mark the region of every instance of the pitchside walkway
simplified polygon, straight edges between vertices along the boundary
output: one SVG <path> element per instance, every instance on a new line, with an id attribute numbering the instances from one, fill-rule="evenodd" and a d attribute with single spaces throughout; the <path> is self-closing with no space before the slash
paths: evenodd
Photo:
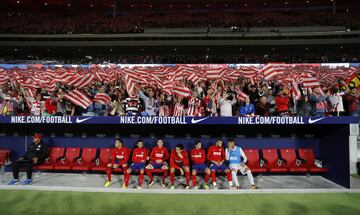
<path id="1" fill-rule="evenodd" d="M 334 192 L 360 192 L 360 189 L 346 189 L 320 176 L 313 176 L 309 177 L 303 176 L 268 176 L 256 177 L 256 182 L 260 189 L 258 190 L 251 190 L 246 176 L 239 176 L 239 180 L 242 187 L 242 190 L 236 190 L 222 189 L 223 187 L 228 188 L 228 185 L 225 181 L 225 177 L 218 177 L 218 190 L 205 190 L 201 189 L 197 190 L 185 190 L 184 187 L 185 179 L 183 178 L 177 181 L 175 190 L 170 190 L 168 185 L 165 189 L 160 186 L 160 177 L 158 177 L 159 183 L 155 183 L 149 190 L 147 187 L 147 182 L 145 178 L 142 190 L 135 189 L 137 184 L 137 176 L 132 177 L 130 184 L 128 189 L 120 189 L 120 185 L 122 184 L 123 176 L 121 175 L 113 175 L 113 185 L 109 188 L 104 188 L 105 175 L 99 174 L 87 174 L 87 175 L 67 173 L 42 173 L 40 174 L 34 173 L 34 181 L 32 185 L 28 186 L 18 185 L 8 186 L 7 183 L 12 177 L 12 173 L 6 173 L 2 179 L 0 185 L 0 189 L 40 190 L 63 191 L 101 192 L 120 192 L 143 193 L 188 193 L 225 194 L 256 193 L 311 193 Z M 24 180 L 25 175 L 21 174 L 21 179 Z M 198 178 L 201 186 L 202 181 Z"/>

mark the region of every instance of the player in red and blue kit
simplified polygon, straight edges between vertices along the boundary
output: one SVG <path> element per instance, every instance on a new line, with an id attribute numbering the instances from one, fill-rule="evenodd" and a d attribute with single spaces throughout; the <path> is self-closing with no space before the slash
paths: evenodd
<path id="1" fill-rule="evenodd" d="M 124 173 L 124 175 L 127 169 L 127 162 L 130 154 L 128 149 L 123 146 L 123 143 L 121 139 L 117 138 L 115 141 L 115 147 L 112 151 L 111 156 L 111 163 L 108 164 L 106 170 L 107 177 L 108 179 L 105 184 L 105 187 L 107 187 L 111 186 L 111 180 L 112 170 L 118 168 L 122 169 Z M 125 184 L 123 184 L 123 189 L 125 186 Z"/>
<path id="2" fill-rule="evenodd" d="M 163 145 L 163 140 L 159 138 L 157 141 L 157 146 L 153 148 L 150 154 L 150 163 L 145 167 L 146 171 L 147 174 L 150 179 L 150 181 L 148 185 L 150 187 L 152 186 L 154 182 L 154 178 L 152 174 L 153 169 L 158 169 L 162 170 L 163 174 L 162 181 L 162 187 L 165 187 L 165 181 L 168 174 L 168 170 L 169 168 L 167 163 L 166 162 L 169 157 L 169 153 L 167 149 Z"/>
<path id="3" fill-rule="evenodd" d="M 225 158 L 225 150 L 222 145 L 223 145 L 223 143 L 221 139 L 217 139 L 215 145 L 211 146 L 208 150 L 208 153 L 207 158 L 211 163 L 210 167 L 211 171 L 211 177 L 213 184 L 213 188 L 217 190 L 216 181 L 216 172 L 217 172 L 221 171 L 226 173 L 227 179 L 230 187 L 232 187 L 232 177 L 230 169 L 224 164 Z"/>
<path id="4" fill-rule="evenodd" d="M 185 171 L 186 183 L 186 189 L 189 189 L 190 175 L 188 152 L 184 150 L 184 146 L 181 144 L 177 144 L 175 150 L 174 149 L 171 151 L 170 160 L 170 179 L 171 185 L 170 189 L 175 189 L 174 183 L 175 179 L 175 170 L 180 170 L 182 176 L 183 175 Z"/>
<path id="5" fill-rule="evenodd" d="M 130 175 L 132 171 L 139 171 L 140 173 L 139 177 L 138 178 L 138 189 L 142 189 L 142 183 L 144 179 L 144 175 L 146 162 L 148 159 L 148 150 L 144 147 L 144 143 L 143 140 L 138 140 L 137 143 L 137 148 L 134 149 L 132 155 L 132 162 L 133 162 L 129 167 L 126 172 L 125 179 L 124 183 L 127 188 L 129 183 L 130 177 Z"/>
<path id="6" fill-rule="evenodd" d="M 204 183 L 204 187 L 205 189 L 209 189 L 209 187 L 207 184 L 208 181 L 210 177 L 210 172 L 211 172 L 209 168 L 205 163 L 206 159 L 206 154 L 205 150 L 201 148 L 201 142 L 200 140 L 196 140 L 195 143 L 195 148 L 191 150 L 191 160 L 193 164 L 192 167 L 192 182 L 194 189 L 198 189 L 197 184 L 197 180 L 196 176 L 197 172 L 201 172 L 205 173 Z"/>

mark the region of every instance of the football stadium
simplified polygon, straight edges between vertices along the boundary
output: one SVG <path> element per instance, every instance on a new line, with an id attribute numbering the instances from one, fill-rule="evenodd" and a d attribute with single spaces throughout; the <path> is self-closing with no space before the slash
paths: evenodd
<path id="1" fill-rule="evenodd" d="M 360 213 L 360 1 L 355 0 L 6 0 L 0 0 L 0 215 L 145 214 L 277 214 L 334 214 L 354 215 Z"/>

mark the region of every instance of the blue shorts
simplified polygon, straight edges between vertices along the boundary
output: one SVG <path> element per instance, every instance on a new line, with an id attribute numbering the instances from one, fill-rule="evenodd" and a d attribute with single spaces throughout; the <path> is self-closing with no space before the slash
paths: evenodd
<path id="1" fill-rule="evenodd" d="M 219 166 L 215 165 L 216 164 L 211 164 L 210 167 L 210 169 L 219 172 L 217 171 L 222 171 L 223 173 L 226 169 L 230 169 L 224 164 L 223 164 Z"/>
<path id="2" fill-rule="evenodd" d="M 150 164 L 152 165 L 154 169 L 162 169 L 162 168 L 165 164 L 165 162 L 161 164 L 151 162 Z"/>
<path id="3" fill-rule="evenodd" d="M 136 171 L 140 171 L 141 169 L 145 169 L 145 167 L 146 163 L 144 162 L 142 163 L 132 163 L 130 166 L 131 170 Z"/>
<path id="4" fill-rule="evenodd" d="M 116 159 L 114 163 L 115 164 L 119 165 L 120 164 L 120 160 L 118 160 Z"/>
<path id="5" fill-rule="evenodd" d="M 204 164 L 193 164 L 192 167 L 192 169 L 198 172 L 205 172 L 206 168 L 209 168 Z"/>
<path id="6" fill-rule="evenodd" d="M 187 167 L 182 163 L 177 164 L 178 167 L 174 167 L 175 169 L 179 169 L 185 167 Z M 178 168 L 179 167 L 181 168 Z"/>

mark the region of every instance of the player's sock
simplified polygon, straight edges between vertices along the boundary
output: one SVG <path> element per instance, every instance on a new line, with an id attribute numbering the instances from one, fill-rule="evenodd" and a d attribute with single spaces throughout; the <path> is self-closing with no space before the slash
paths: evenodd
<path id="1" fill-rule="evenodd" d="M 111 167 L 107 167 L 106 170 L 106 172 L 108 180 L 109 181 L 111 182 L 112 168 Z"/>
<path id="2" fill-rule="evenodd" d="M 205 174 L 204 182 L 207 183 L 208 183 L 210 176 L 210 174 Z"/>
<path id="3" fill-rule="evenodd" d="M 143 181 L 144 177 L 144 173 L 140 173 L 138 180 L 138 186 L 140 186 L 141 188 Z"/>
<path id="4" fill-rule="evenodd" d="M 170 179 L 171 185 L 174 185 L 174 180 L 175 182 L 174 176 L 175 178 L 175 173 L 170 172 Z"/>
<path id="5" fill-rule="evenodd" d="M 163 169 L 163 174 L 162 181 L 164 185 L 168 174 L 168 170 L 167 169 Z"/>
<path id="6" fill-rule="evenodd" d="M 239 186 L 239 182 L 237 176 L 237 172 L 235 171 L 231 171 L 232 175 L 232 181 L 236 184 L 234 185 Z"/>
<path id="7" fill-rule="evenodd" d="M 253 176 L 250 170 L 249 170 L 245 173 L 247 173 L 248 178 L 251 185 L 255 185 Z"/>
<path id="8" fill-rule="evenodd" d="M 216 175 L 215 171 L 211 171 L 211 176 L 212 182 L 215 182 L 216 184 Z"/>
<path id="9" fill-rule="evenodd" d="M 196 175 L 192 175 L 192 183 L 195 188 L 197 185 L 197 180 Z"/>
<path id="10" fill-rule="evenodd" d="M 126 187 L 127 187 L 129 183 L 130 175 L 129 173 L 125 172 L 124 175 L 124 182 Z"/>
<path id="11" fill-rule="evenodd" d="M 185 172 L 186 181 L 186 185 L 189 186 L 190 180 L 190 172 Z"/>
<path id="12" fill-rule="evenodd" d="M 151 182 L 152 180 L 153 182 L 154 178 L 152 174 L 152 170 L 150 169 L 146 169 L 146 173 L 148 176 Z"/>
<path id="13" fill-rule="evenodd" d="M 232 176 L 230 171 L 226 173 L 227 179 L 229 182 L 232 182 Z"/>

